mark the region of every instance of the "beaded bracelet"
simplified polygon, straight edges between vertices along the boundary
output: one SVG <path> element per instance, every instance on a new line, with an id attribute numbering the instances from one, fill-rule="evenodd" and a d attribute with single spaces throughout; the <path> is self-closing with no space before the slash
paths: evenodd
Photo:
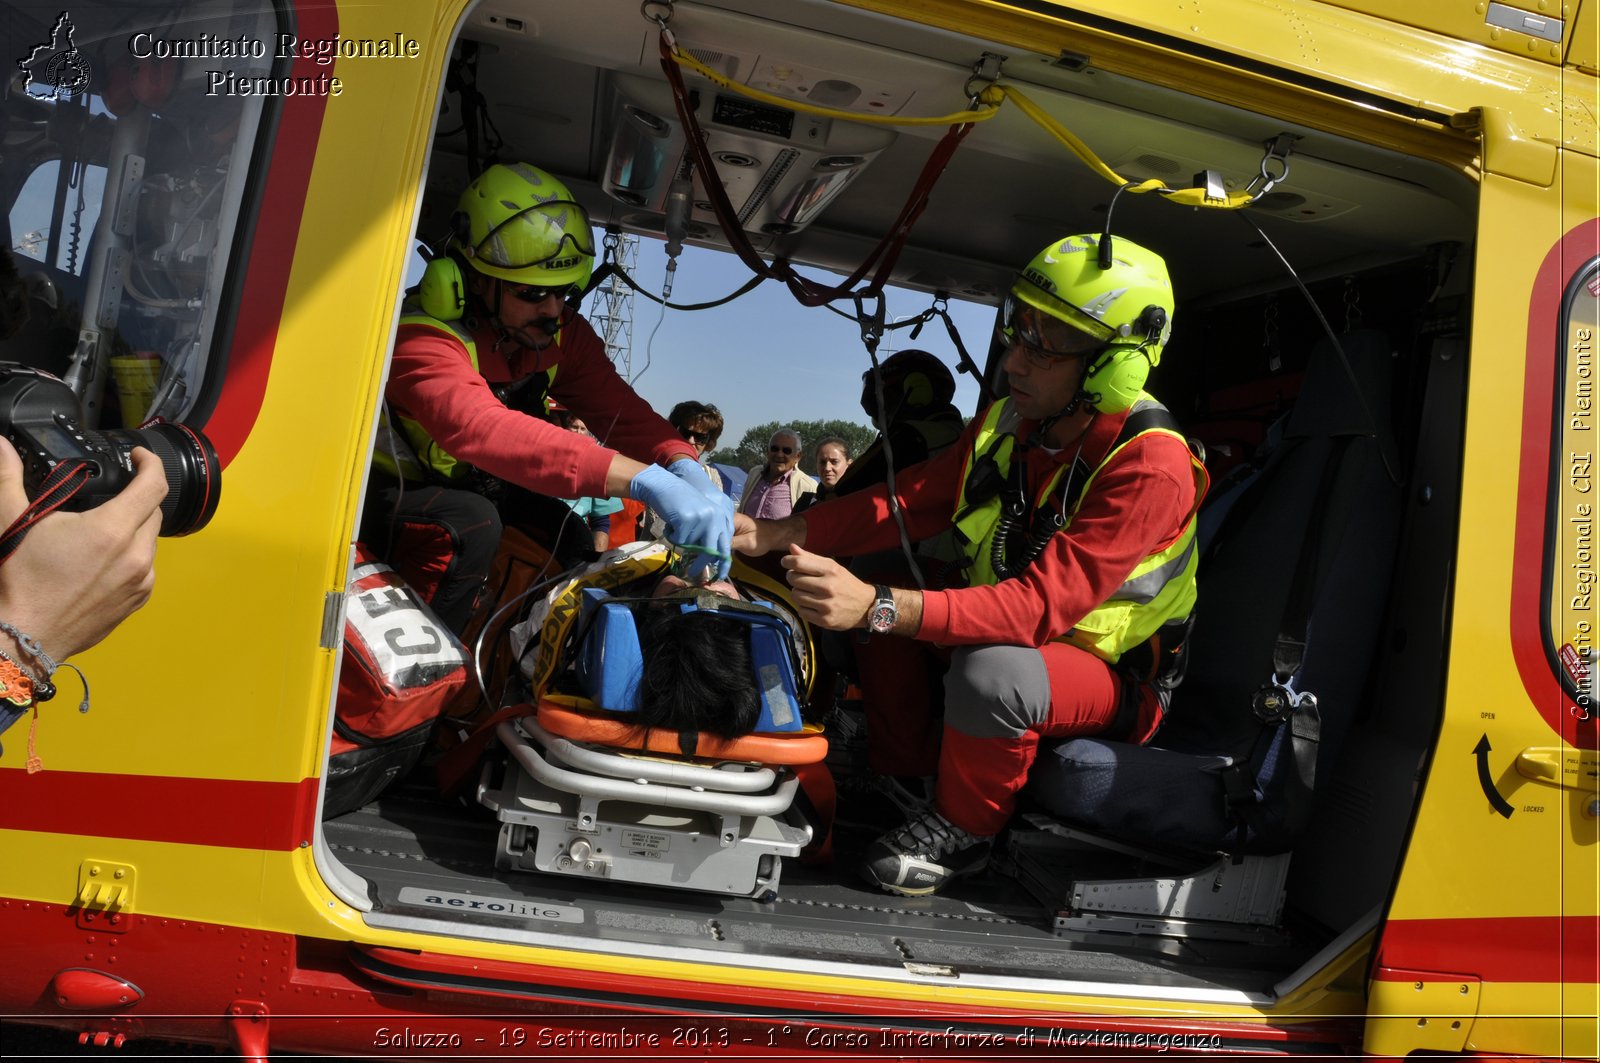
<path id="1" fill-rule="evenodd" d="M 33 677 L 9 654 L 0 649 L 0 697 L 20 709 L 24 709 L 36 703 L 33 688 Z"/>
<path id="2" fill-rule="evenodd" d="M 80 713 L 87 713 L 89 709 L 89 686 L 87 678 L 79 668 L 69 662 L 57 662 L 45 652 L 36 639 L 4 621 L 0 621 L 0 630 L 11 636 L 25 653 L 38 663 L 43 672 L 42 676 L 34 675 L 32 679 L 32 697 L 37 702 L 49 701 L 55 696 L 57 689 L 52 680 L 55 673 L 63 664 L 77 673 L 84 688 L 84 696 L 79 706 Z"/>

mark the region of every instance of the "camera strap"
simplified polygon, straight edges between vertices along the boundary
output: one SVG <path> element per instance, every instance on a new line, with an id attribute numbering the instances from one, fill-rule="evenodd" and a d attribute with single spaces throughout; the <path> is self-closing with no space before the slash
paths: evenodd
<path id="1" fill-rule="evenodd" d="M 0 535 L 0 564 L 4 564 L 20 545 L 31 527 L 46 516 L 65 505 L 92 477 L 94 470 L 93 463 L 76 460 L 58 463 L 44 479 L 33 501 Z"/>

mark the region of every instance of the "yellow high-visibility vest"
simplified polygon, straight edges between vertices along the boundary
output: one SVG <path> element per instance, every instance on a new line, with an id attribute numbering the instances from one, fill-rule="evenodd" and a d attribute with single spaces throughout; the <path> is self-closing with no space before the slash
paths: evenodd
<path id="1" fill-rule="evenodd" d="M 1208 481 L 1203 466 L 1190 454 L 1196 486 L 1195 499 L 1180 534 L 1170 545 L 1143 558 L 1120 587 L 1056 641 L 1068 641 L 1114 664 L 1122 654 L 1150 638 L 1166 622 L 1186 618 L 1195 604 L 1197 559 L 1194 519 Z M 1020 417 L 1008 398 L 992 404 L 975 436 L 963 470 L 963 483 L 954 514 L 957 541 L 965 558 L 969 585 L 991 585 L 999 581 L 990 559 L 1004 504 L 1001 491 L 973 503 L 967 499 L 980 463 L 992 458 L 1002 482 L 1009 479 Z M 1070 527 L 1071 518 L 1100 473 L 1119 451 L 1134 440 L 1153 433 L 1170 435 L 1188 444 L 1160 403 L 1143 392 L 1130 410 L 1129 423 L 1137 428 L 1120 436 L 1103 460 L 1089 475 L 1077 499 L 1069 500 L 1070 510 L 1062 530 Z M 1031 501 L 1029 516 L 1048 505 L 1069 467 L 1064 465 L 1050 477 Z"/>

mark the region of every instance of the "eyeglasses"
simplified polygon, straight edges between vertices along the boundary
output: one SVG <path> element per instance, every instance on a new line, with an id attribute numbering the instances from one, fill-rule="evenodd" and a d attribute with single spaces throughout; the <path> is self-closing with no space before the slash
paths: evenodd
<path id="1" fill-rule="evenodd" d="M 783 447 L 772 445 L 768 447 L 769 453 L 781 454 L 786 456 L 794 453 L 794 448 L 790 447 Z"/>
<path id="2" fill-rule="evenodd" d="M 582 296 L 582 288 L 574 284 L 561 287 L 539 287 L 528 285 L 514 285 L 507 288 L 508 293 L 518 300 L 531 305 L 541 304 L 553 297 L 558 297 L 565 301 Z"/>
<path id="3" fill-rule="evenodd" d="M 1096 341 L 1094 337 L 1058 319 L 1040 313 L 1030 306 L 1018 305 L 1013 301 L 1008 304 L 999 332 L 1005 346 L 1019 346 L 1031 365 L 1041 369 L 1051 369 L 1063 364 L 1067 359 L 1085 357 L 1092 361 L 1111 345 Z"/>
<path id="4" fill-rule="evenodd" d="M 709 444 L 711 439 L 710 433 L 706 432 L 697 432 L 686 429 L 679 429 L 680 436 L 686 441 L 696 444 Z"/>
<path id="5" fill-rule="evenodd" d="M 571 200 L 547 200 L 522 210 L 503 221 L 476 243 L 465 248 L 468 256 L 500 269 L 518 270 L 542 266 L 552 266 L 565 256 L 595 256 L 593 234 L 589 216 L 581 205 Z"/>

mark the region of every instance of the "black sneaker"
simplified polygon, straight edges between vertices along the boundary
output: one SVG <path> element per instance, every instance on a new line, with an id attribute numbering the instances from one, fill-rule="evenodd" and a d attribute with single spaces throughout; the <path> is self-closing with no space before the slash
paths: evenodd
<path id="1" fill-rule="evenodd" d="M 932 779 L 913 776 L 898 777 L 869 774 L 838 780 L 835 819 L 835 825 L 880 834 L 932 810 Z"/>
<path id="2" fill-rule="evenodd" d="M 886 891 L 907 896 L 934 895 L 953 879 L 982 871 L 988 864 L 993 838 L 973 835 L 957 827 L 931 808 L 870 844 L 864 856 L 861 872 L 868 881 Z"/>

